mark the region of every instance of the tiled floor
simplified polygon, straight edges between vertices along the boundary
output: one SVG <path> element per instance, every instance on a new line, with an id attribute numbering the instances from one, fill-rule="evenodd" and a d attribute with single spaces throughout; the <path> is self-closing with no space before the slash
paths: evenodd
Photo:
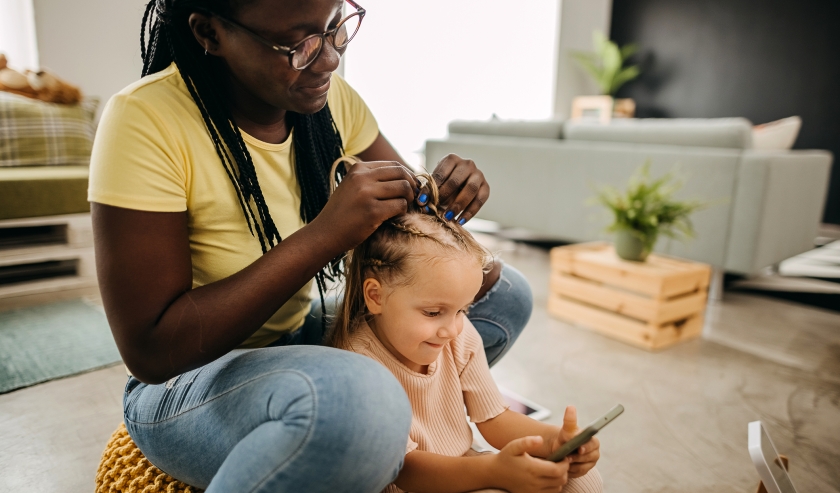
<path id="1" fill-rule="evenodd" d="M 492 370 L 499 383 L 556 411 L 551 421 L 559 421 L 565 404 L 577 404 L 582 421 L 588 421 L 620 401 L 627 412 L 601 433 L 603 459 L 598 463 L 608 492 L 754 492 L 757 478 L 746 449 L 748 421 L 762 419 L 779 450 L 791 457 L 791 475 L 801 492 L 840 492 L 840 314 L 753 296 L 731 293 L 708 310 L 708 323 L 703 338 L 657 353 L 649 353 L 550 318 L 545 311 L 549 262 L 546 252 L 504 242 L 493 247 L 530 278 L 535 294 L 535 312 L 527 330 L 506 358 Z M 91 492 L 97 462 L 108 437 L 120 422 L 120 398 L 126 374 L 119 366 L 40 385 L 0 396 L 0 492 Z"/>

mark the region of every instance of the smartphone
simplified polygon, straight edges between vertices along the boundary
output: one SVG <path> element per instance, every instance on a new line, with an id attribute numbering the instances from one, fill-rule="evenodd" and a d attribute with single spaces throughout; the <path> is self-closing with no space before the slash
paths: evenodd
<path id="1" fill-rule="evenodd" d="M 624 407 L 619 403 L 604 415 L 593 422 L 577 435 L 553 452 L 546 460 L 556 462 L 560 462 L 568 456 L 576 452 L 579 447 L 587 442 L 601 429 L 624 412 Z"/>

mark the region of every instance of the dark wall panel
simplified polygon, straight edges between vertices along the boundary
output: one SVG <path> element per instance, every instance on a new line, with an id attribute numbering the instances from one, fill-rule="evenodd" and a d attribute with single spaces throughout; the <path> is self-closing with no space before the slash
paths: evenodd
<path id="1" fill-rule="evenodd" d="M 794 115 L 803 117 L 803 126 L 795 145 L 799 149 L 828 149 L 836 155 L 824 218 L 826 222 L 840 224 L 840 146 L 840 0 L 614 0 L 611 37 L 620 44 L 635 42 L 642 48 L 636 58 L 643 66 L 643 76 L 620 89 L 619 97 L 632 97 L 637 101 L 639 117 L 718 117 L 743 116 L 757 124 Z"/>

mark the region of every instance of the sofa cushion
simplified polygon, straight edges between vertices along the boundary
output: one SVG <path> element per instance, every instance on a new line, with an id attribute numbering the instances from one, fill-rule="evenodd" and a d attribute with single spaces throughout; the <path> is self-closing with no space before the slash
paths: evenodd
<path id="1" fill-rule="evenodd" d="M 752 147 L 752 125 L 749 120 L 742 118 L 721 118 L 719 119 L 615 119 L 605 125 L 592 123 L 567 121 L 564 126 L 564 136 L 568 140 L 601 141 L 684 146 L 747 149 Z"/>
<path id="2" fill-rule="evenodd" d="M 753 148 L 757 150 L 791 150 L 801 128 L 802 122 L 800 116 L 794 116 L 772 122 L 755 126 L 752 133 L 753 143 Z"/>
<path id="3" fill-rule="evenodd" d="M 48 103 L 9 93 L 0 91 L 0 167 L 43 165 L 89 165 L 94 133 L 94 118 L 98 99 L 87 99 L 76 105 Z"/>
<path id="4" fill-rule="evenodd" d="M 448 128 L 450 134 L 463 134 L 486 135 L 535 138 L 558 139 L 563 137 L 563 120 L 508 120 L 492 119 L 490 120 L 455 120 L 449 123 Z"/>
<path id="5" fill-rule="evenodd" d="M 0 220 L 88 212 L 87 191 L 89 170 L 87 166 L 62 166 L 60 167 L 0 167 Z"/>

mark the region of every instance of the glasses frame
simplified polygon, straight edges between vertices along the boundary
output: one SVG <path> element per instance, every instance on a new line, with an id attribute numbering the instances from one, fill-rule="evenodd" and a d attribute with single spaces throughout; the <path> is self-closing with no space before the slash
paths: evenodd
<path id="1" fill-rule="evenodd" d="M 359 29 L 366 13 L 366 9 L 362 7 L 353 0 L 344 0 L 357 10 L 353 13 L 341 19 L 335 27 L 322 33 L 307 36 L 293 46 L 286 46 L 278 44 L 261 36 L 250 29 L 235 21 L 226 17 L 213 13 L 210 14 L 246 33 L 262 44 L 277 52 L 287 54 L 290 67 L 297 71 L 302 71 L 312 64 L 319 56 L 322 49 L 328 38 L 331 38 L 333 46 L 337 51 L 343 50 L 355 36 Z M 314 37 L 321 37 L 321 42 L 317 52 L 308 63 L 301 67 L 295 67 L 293 63 L 293 58 L 298 49 L 305 43 Z M 347 41 L 343 46 L 339 47 L 335 45 L 335 34 L 344 23 L 355 16 L 359 16 L 359 24 L 355 32 L 351 34 Z"/>

